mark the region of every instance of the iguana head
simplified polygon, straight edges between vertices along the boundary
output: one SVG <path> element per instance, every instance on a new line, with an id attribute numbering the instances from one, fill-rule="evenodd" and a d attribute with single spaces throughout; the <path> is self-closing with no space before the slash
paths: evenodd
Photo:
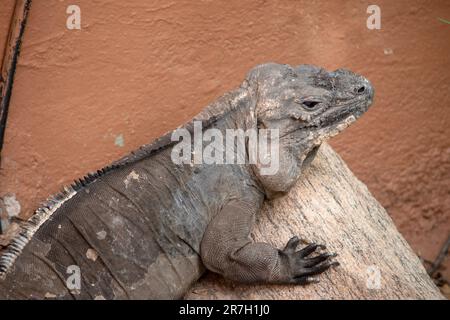
<path id="1" fill-rule="evenodd" d="M 292 187 L 300 175 L 301 171 L 310 164 L 322 142 L 342 131 L 362 115 L 372 103 L 374 91 L 369 81 L 363 77 L 347 70 L 341 69 L 331 72 L 315 66 L 307 65 L 302 65 L 295 67 L 271 63 L 258 66 L 249 72 L 245 85 L 251 91 L 255 101 L 255 111 L 258 129 L 279 129 L 279 169 L 274 175 L 261 175 L 260 167 L 255 164 L 254 169 L 266 191 L 269 197 L 286 192 Z"/>

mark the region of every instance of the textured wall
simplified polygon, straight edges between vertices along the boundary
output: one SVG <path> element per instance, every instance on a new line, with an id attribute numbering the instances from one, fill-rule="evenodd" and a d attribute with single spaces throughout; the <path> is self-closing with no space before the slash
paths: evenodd
<path id="1" fill-rule="evenodd" d="M 4 49 L 8 34 L 8 30 L 11 17 L 14 6 L 14 0 L 0 0 L 2 1 L 0 5 L 0 61 L 2 60 Z"/>
<path id="2" fill-rule="evenodd" d="M 12 98 L 1 171 L 0 194 L 13 193 L 22 207 L 22 216 L 29 216 L 41 200 L 75 178 L 100 167 L 186 121 L 219 95 L 240 84 L 247 70 L 256 64 L 271 61 L 293 64 L 312 63 L 331 69 L 346 67 L 369 78 L 376 88 L 375 105 L 367 115 L 331 143 L 357 175 L 389 211 L 400 230 L 418 253 L 432 260 L 450 230 L 450 67 L 450 26 L 437 18 L 450 19 L 450 1 L 375 1 L 381 7 L 382 21 L 381 30 L 368 30 L 366 8 L 373 1 L 190 1 L 34 0 L 26 32 Z M 82 30 L 66 30 L 66 7 L 75 2 L 82 9 Z M 0 0 L 0 42 L 4 39 L 9 21 L 8 12 L 13 1 Z"/>

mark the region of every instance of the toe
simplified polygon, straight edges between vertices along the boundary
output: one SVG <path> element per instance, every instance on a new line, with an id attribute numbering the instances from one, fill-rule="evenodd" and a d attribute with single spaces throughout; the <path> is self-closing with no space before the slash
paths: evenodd
<path id="1" fill-rule="evenodd" d="M 324 253 L 308 259 L 302 259 L 300 263 L 304 266 L 307 267 L 311 267 L 316 265 L 328 259 L 336 256 L 336 254 L 334 254 Z"/>
<path id="2" fill-rule="evenodd" d="M 286 245 L 283 251 L 287 253 L 291 253 L 295 252 L 296 249 L 300 242 L 300 239 L 296 236 L 295 236 L 291 238 Z"/>
<path id="3" fill-rule="evenodd" d="M 312 253 L 318 248 L 321 246 L 321 245 L 314 243 L 311 244 L 302 249 L 297 252 L 298 256 L 301 258 L 305 257 Z"/>

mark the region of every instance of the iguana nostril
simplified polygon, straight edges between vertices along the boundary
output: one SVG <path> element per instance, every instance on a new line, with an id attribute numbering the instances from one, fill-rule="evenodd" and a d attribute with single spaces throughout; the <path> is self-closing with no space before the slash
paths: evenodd
<path id="1" fill-rule="evenodd" d="M 365 86 L 362 86 L 357 89 L 357 93 L 361 94 L 365 92 L 366 88 Z"/>

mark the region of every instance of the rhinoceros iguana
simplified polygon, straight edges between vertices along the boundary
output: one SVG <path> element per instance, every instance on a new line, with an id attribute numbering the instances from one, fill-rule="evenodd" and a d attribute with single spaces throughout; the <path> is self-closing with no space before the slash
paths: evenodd
<path id="1" fill-rule="evenodd" d="M 337 262 L 333 261 L 333 254 L 326 253 L 310 256 L 320 245 L 313 243 L 297 251 L 300 240 L 296 237 L 291 238 L 284 249 L 275 248 L 268 244 L 251 242 L 250 235 L 252 224 L 264 201 L 286 194 L 312 160 L 321 142 L 341 131 L 363 114 L 371 105 L 374 92 L 368 80 L 342 68 L 333 72 L 309 65 L 292 66 L 270 63 L 253 67 L 241 85 L 212 103 L 190 122 L 108 166 L 81 179 L 51 198 L 21 227 L 20 231 L 0 257 L 0 298 L 115 299 L 150 299 L 181 298 L 193 283 L 208 269 L 234 281 L 250 283 L 307 284 L 316 280 L 311 276 L 322 273 Z M 182 131 L 195 134 L 197 122 L 201 124 L 200 134 L 214 129 L 225 137 L 230 130 L 241 132 L 277 132 L 276 139 L 272 136 L 267 138 L 268 146 L 277 146 L 268 163 L 258 158 L 253 163 L 249 162 L 251 150 L 258 142 L 245 135 L 243 153 L 235 150 L 232 159 L 245 158 L 244 163 L 208 163 L 190 158 L 197 147 L 208 148 L 208 139 L 183 140 L 190 150 L 182 155 L 187 162 L 175 163 L 174 153 L 182 154 L 179 140 L 174 139 L 174 133 Z M 267 175 L 263 172 L 275 157 L 278 161 L 277 170 Z M 235 136 L 230 146 L 237 146 L 239 137 Z M 76 272 L 79 277 L 79 284 L 71 278 Z M 217 155 L 221 148 L 215 148 L 211 154 Z"/>

